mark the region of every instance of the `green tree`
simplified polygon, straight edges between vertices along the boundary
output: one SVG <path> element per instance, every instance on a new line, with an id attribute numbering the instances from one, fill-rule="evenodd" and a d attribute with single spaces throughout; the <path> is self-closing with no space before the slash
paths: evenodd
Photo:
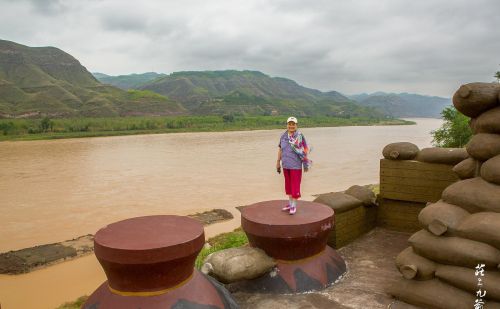
<path id="1" fill-rule="evenodd" d="M 44 117 L 41 121 L 39 127 L 40 131 L 43 132 L 48 132 L 49 130 L 51 131 L 53 130 L 53 126 L 54 124 L 52 120 L 51 121 L 49 117 Z"/>
<path id="2" fill-rule="evenodd" d="M 497 80 L 497 82 L 500 82 L 500 71 L 497 71 L 494 76 Z"/>
<path id="3" fill-rule="evenodd" d="M 437 147 L 464 147 L 470 139 L 472 135 L 472 131 L 469 125 L 469 118 L 457 111 L 452 105 L 444 109 L 441 113 L 444 123 L 440 128 L 431 132 L 433 139 L 432 144 Z"/>

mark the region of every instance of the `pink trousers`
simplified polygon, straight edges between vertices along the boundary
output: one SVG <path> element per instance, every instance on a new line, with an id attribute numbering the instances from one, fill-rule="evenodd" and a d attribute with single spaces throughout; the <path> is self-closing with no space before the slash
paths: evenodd
<path id="1" fill-rule="evenodd" d="M 300 169 L 283 169 L 283 173 L 285 178 L 285 191 L 287 195 L 291 195 L 293 199 L 297 199 L 301 197 L 300 191 L 300 187 L 302 174 L 302 170 Z"/>

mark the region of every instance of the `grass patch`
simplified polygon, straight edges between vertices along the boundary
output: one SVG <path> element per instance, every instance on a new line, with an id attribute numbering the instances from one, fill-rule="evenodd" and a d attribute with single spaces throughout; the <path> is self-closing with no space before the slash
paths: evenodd
<path id="1" fill-rule="evenodd" d="M 366 186 L 375 194 L 376 197 L 379 193 L 380 195 L 380 184 L 371 184 L 369 185 Z"/>
<path id="2" fill-rule="evenodd" d="M 268 129 L 285 129 L 285 116 L 251 116 L 223 115 L 221 116 L 194 116 L 132 117 L 97 118 L 11 119 L 0 119 L 0 140 L 36 140 L 104 136 L 185 132 L 208 132 Z M 410 121 L 395 119 L 363 118 L 358 117 L 344 118 L 321 116 L 313 117 L 300 117 L 300 127 L 324 127 L 347 126 L 394 125 L 416 124 Z M 140 93 L 136 95 L 148 95 Z"/>
<path id="3" fill-rule="evenodd" d="M 211 247 L 209 248 L 203 248 L 196 259 L 195 266 L 199 270 L 203 264 L 204 259 L 210 254 L 218 251 L 230 248 L 239 247 L 244 245 L 248 243 L 248 239 L 246 235 L 240 227 L 232 232 L 224 233 L 211 238 L 207 241 Z"/>
<path id="4" fill-rule="evenodd" d="M 70 302 L 65 303 L 55 309 L 80 309 L 88 298 L 88 296 L 80 296 L 76 301 Z"/>

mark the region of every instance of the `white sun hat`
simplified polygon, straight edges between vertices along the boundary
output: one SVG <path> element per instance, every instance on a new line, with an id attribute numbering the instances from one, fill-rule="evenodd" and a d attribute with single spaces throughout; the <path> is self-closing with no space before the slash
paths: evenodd
<path id="1" fill-rule="evenodd" d="M 289 122 L 293 122 L 297 124 L 298 122 L 296 117 L 289 117 L 287 120 L 287 124 Z"/>

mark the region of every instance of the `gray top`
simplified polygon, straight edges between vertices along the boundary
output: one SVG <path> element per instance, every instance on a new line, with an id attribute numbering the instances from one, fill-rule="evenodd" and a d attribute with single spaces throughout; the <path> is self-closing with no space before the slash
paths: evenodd
<path id="1" fill-rule="evenodd" d="M 285 131 L 280 138 L 280 142 L 278 146 L 282 149 L 282 167 L 286 169 L 302 169 L 302 162 L 300 158 L 294 151 L 290 145 L 288 137 L 288 131 Z M 302 136 L 304 144 L 306 142 L 304 136 Z M 297 131 L 294 133 L 297 134 Z"/>

